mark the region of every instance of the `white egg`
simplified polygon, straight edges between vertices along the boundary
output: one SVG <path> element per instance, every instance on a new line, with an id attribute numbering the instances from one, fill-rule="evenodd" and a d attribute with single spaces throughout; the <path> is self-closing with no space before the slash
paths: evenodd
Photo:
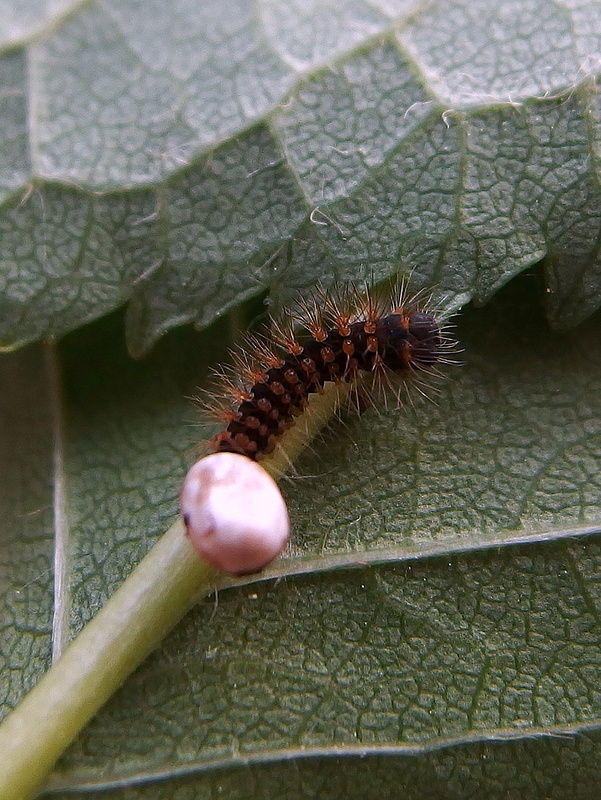
<path id="1" fill-rule="evenodd" d="M 220 570 L 236 575 L 252 574 L 260 571 L 279 555 L 289 538 L 290 526 L 286 505 L 277 484 L 259 464 L 244 456 L 227 452 L 218 452 L 198 460 L 187 473 L 180 495 L 181 510 L 188 534 L 195 549 L 203 559 Z"/>

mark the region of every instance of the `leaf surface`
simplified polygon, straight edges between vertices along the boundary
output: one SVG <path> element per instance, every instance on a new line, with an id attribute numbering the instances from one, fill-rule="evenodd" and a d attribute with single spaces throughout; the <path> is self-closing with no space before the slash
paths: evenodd
<path id="1" fill-rule="evenodd" d="M 436 406 L 370 411 L 332 427 L 284 485 L 295 528 L 292 550 L 270 573 L 274 579 L 225 588 L 195 608 L 97 716 L 66 754 L 50 783 L 61 797 L 97 789 L 110 798 L 164 798 L 218 792 L 224 797 L 281 796 L 291 781 L 306 793 L 393 796 L 401 785 L 411 797 L 427 797 L 447 784 L 454 797 L 469 797 L 475 784 L 500 797 L 506 791 L 587 798 L 597 785 L 599 698 L 599 482 L 601 337 L 598 316 L 570 334 L 551 334 L 536 307 L 532 278 L 508 287 L 488 308 L 465 313 L 457 332 L 465 349 L 465 366 L 452 371 Z M 224 347 L 224 329 L 169 335 L 148 362 L 130 362 L 119 342 L 120 317 L 113 317 L 67 338 L 58 351 L 64 397 L 62 418 L 65 516 L 61 530 L 67 578 L 59 602 L 70 609 L 67 634 L 72 635 L 106 599 L 176 513 L 175 498 L 192 439 L 190 407 L 183 398 L 206 369 L 200 351 Z M 51 492 L 53 477 L 48 449 L 53 425 L 39 412 L 37 442 L 16 473 L 24 490 L 8 498 L 28 524 L 31 558 L 10 538 L 3 543 L 5 599 L 1 670 L 6 710 L 41 671 L 50 636 L 52 604 L 47 571 L 51 554 L 49 514 L 32 514 Z M 10 406 L 15 419 L 24 418 L 34 432 L 20 393 Z M 25 365 L 38 354 L 29 348 L 5 358 Z"/>
<path id="2" fill-rule="evenodd" d="M 317 0 L 309 4 L 273 0 L 229 2 L 226 16 L 219 0 L 135 3 L 131 0 L 34 5 L 21 15 L 9 5 L 0 33 L 0 292 L 0 341 L 6 349 L 47 336 L 59 336 L 126 303 L 129 350 L 144 353 L 165 331 L 188 320 L 202 327 L 245 298 L 268 291 L 277 303 L 315 282 L 412 270 L 417 284 L 436 285 L 449 304 L 457 308 L 472 298 L 484 302 L 514 274 L 547 256 L 548 313 L 556 324 L 574 325 L 599 306 L 599 66 L 601 11 L 597 2 L 512 1 L 492 6 L 485 0 L 424 3 L 407 0 Z"/>
<path id="3" fill-rule="evenodd" d="M 408 270 L 449 307 L 489 302 L 462 315 L 458 332 L 466 362 L 449 376 L 436 405 L 374 410 L 332 426 L 283 485 L 296 530 L 291 549 L 262 582 L 227 586 L 192 611 L 73 744 L 50 779 L 49 793 L 82 799 L 97 791 L 111 800 L 218 797 L 475 797 L 596 798 L 599 784 L 600 366 L 599 315 L 569 333 L 550 333 L 538 303 L 543 293 L 547 317 L 556 325 L 575 325 L 599 307 L 599 98 L 600 6 L 592 0 L 488 3 L 483 0 L 423 3 L 406 0 L 230 3 L 227 16 L 218 1 L 139 4 L 105 1 L 6 6 L 0 28 L 0 338 L 5 348 L 73 331 L 59 344 L 37 343 L 0 358 L 0 499 L 0 716 L 8 712 L 175 518 L 180 479 L 195 456 L 197 414 L 187 399 L 225 353 L 239 316 L 213 321 L 241 301 L 268 293 L 276 309 L 299 287 Z M 190 320 L 206 331 L 171 330 L 144 361 L 132 362 L 126 352 L 145 353 L 165 332 Z M 511 277 L 542 259 L 542 270 L 498 292 Z"/>

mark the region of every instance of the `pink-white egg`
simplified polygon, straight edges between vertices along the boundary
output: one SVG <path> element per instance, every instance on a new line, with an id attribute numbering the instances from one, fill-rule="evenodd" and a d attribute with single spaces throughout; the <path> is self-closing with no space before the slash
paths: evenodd
<path id="1" fill-rule="evenodd" d="M 260 571 L 281 553 L 289 537 L 290 527 L 286 504 L 276 483 L 260 465 L 245 456 L 228 452 L 219 452 L 200 459 L 191 468 L 185 478 L 180 495 L 182 515 L 193 546 L 200 556 L 216 568 L 235 575 L 253 574 Z"/>

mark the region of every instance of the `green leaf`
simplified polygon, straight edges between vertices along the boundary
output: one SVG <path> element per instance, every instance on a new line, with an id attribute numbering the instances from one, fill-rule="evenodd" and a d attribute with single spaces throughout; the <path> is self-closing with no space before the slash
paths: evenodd
<path id="1" fill-rule="evenodd" d="M 6 6 L 0 24 L 0 340 L 7 348 L 72 331 L 60 344 L 34 344 L 0 358 L 0 716 L 7 714 L 176 517 L 180 479 L 196 454 L 198 414 L 187 399 L 225 353 L 231 332 L 222 321 L 200 333 L 172 329 L 143 362 L 132 362 L 126 351 L 142 353 L 170 328 L 191 321 L 203 327 L 244 299 L 269 293 L 275 307 L 315 281 L 387 275 L 402 268 L 451 307 L 493 299 L 484 310 L 470 309 L 458 322 L 465 365 L 451 374 L 436 405 L 372 411 L 333 426 L 283 485 L 294 522 L 293 548 L 264 581 L 225 588 L 193 610 L 72 745 L 51 777 L 47 796 L 112 798 L 402 797 L 597 797 L 599 780 L 600 391 L 599 315 L 570 333 L 550 333 L 538 303 L 544 293 L 547 316 L 557 325 L 575 325 L 599 307 L 599 5 L 594 2 L 411 2 L 407 0 L 228 3 L 140 4 L 117 2 Z M 542 280 L 523 279 L 493 297 L 508 280 L 543 257 Z"/>
<path id="2" fill-rule="evenodd" d="M 547 256 L 548 313 L 555 324 L 574 325 L 599 306 L 599 66 L 601 10 L 595 0 L 557 3 L 545 0 L 422 2 L 410 0 L 318 0 L 310 5 L 274 0 L 229 2 L 227 15 L 218 0 L 139 3 L 120 0 L 89 2 L 7 7 L 0 28 L 0 288 L 0 341 L 6 349 L 41 338 L 61 335 L 126 303 L 129 350 L 144 353 L 166 330 L 189 320 L 202 327 L 244 299 L 269 290 L 277 303 L 316 281 L 412 270 L 417 284 L 436 285 L 449 304 L 457 308 L 472 298 L 482 303 L 515 274 Z"/>
<path id="3" fill-rule="evenodd" d="M 332 427 L 284 485 L 295 529 L 292 551 L 270 573 L 281 580 L 245 581 L 198 605 L 120 690 L 69 750 L 49 783 L 61 797 L 82 797 L 95 788 L 111 799 L 184 797 L 216 793 L 231 798 L 300 793 L 339 796 L 429 797 L 445 789 L 453 797 L 469 797 L 476 786 L 492 797 L 521 792 L 529 796 L 592 797 L 598 783 L 599 663 L 599 580 L 601 547 L 598 463 L 601 445 L 599 374 L 601 347 L 598 316 L 571 334 L 551 334 L 536 307 L 534 281 L 515 283 L 486 308 L 464 314 L 457 333 L 465 350 L 465 366 L 452 370 L 436 406 L 370 411 Z M 3 358 L 5 377 L 21 376 L 4 404 L 20 462 L 7 471 L 5 503 L 10 532 L 17 520 L 27 538 L 3 538 L 2 693 L 6 710 L 42 671 L 51 628 L 51 483 L 63 493 L 63 516 L 56 522 L 64 577 L 56 608 L 71 608 L 66 630 L 70 637 L 107 598 L 176 513 L 175 498 L 193 438 L 191 409 L 183 397 L 206 370 L 200 353 L 224 347 L 224 329 L 170 334 L 146 363 L 129 361 L 121 344 L 119 315 L 68 337 L 57 352 L 65 404 L 57 418 L 53 360 L 45 357 L 51 380 L 44 380 L 37 346 Z"/>

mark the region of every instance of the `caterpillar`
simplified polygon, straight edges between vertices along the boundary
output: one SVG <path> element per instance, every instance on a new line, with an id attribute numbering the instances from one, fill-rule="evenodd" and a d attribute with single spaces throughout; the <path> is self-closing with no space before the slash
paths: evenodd
<path id="1" fill-rule="evenodd" d="M 419 376 L 436 376 L 439 364 L 449 362 L 455 344 L 448 333 L 448 327 L 420 293 L 409 297 L 405 282 L 386 294 L 372 288 L 361 290 L 354 284 L 332 292 L 320 287 L 283 316 L 283 322 L 274 321 L 262 334 L 248 335 L 230 370 L 219 373 L 219 383 L 204 408 L 222 423 L 222 430 L 210 440 L 211 454 L 193 464 L 182 485 L 180 500 L 186 532 L 195 551 L 214 568 L 239 576 L 259 572 L 281 552 L 289 538 L 290 528 L 286 505 L 274 480 L 258 462 L 273 452 L 284 435 L 306 409 L 310 394 L 323 391 L 326 382 L 356 384 L 363 373 L 371 374 L 376 384 L 386 389 L 394 374 L 404 380 L 411 378 L 423 394 L 428 394 L 419 383 Z M 302 329 L 297 335 L 295 321 Z"/>
<path id="2" fill-rule="evenodd" d="M 387 292 L 373 288 L 360 289 L 354 283 L 331 292 L 321 286 L 283 315 L 283 322 L 275 320 L 262 334 L 247 336 L 241 350 L 234 354 L 234 363 L 229 372 L 220 373 L 220 387 L 206 407 L 210 415 L 223 423 L 224 427 L 210 442 L 213 451 L 238 453 L 257 461 L 273 452 L 282 436 L 305 410 L 310 394 L 321 391 L 326 382 L 354 382 L 364 373 L 372 374 L 372 384 L 381 387 L 391 386 L 393 374 L 405 381 L 417 378 L 418 391 L 426 393 L 418 376 L 438 376 L 437 365 L 451 362 L 449 355 L 456 347 L 448 332 L 448 324 L 443 322 L 420 293 L 409 296 L 406 283 L 402 282 Z M 295 322 L 300 326 L 301 331 L 297 336 Z"/>

